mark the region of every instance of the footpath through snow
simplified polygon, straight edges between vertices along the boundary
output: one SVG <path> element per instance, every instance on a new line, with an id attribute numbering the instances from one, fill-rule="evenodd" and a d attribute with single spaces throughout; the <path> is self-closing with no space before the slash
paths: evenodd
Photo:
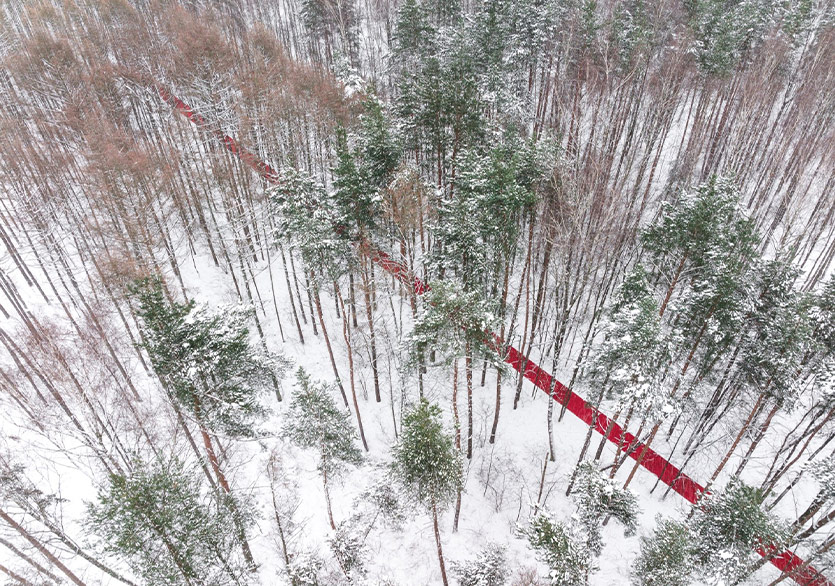
<path id="1" fill-rule="evenodd" d="M 691 503 L 695 503 L 704 491 L 704 487 L 688 476 L 658 453 L 644 445 L 637 437 L 627 431 L 512 346 L 507 346 L 495 333 L 490 333 L 495 347 L 503 356 L 503 360 L 585 423 L 594 426 L 595 431 L 603 436 L 608 431 L 607 439 L 622 448 L 630 457 Z M 196 125 L 208 129 L 227 150 L 237 156 L 271 185 L 279 183 L 279 175 L 271 166 L 246 149 L 234 139 L 216 128 L 211 128 L 203 116 L 195 112 L 185 103 L 158 84 L 155 89 L 163 100 Z M 757 550 L 760 555 L 770 557 L 770 562 L 780 570 L 791 574 L 792 579 L 801 586 L 835 586 L 821 573 L 789 550 L 775 552 L 775 548 L 766 546 Z M 408 268 L 369 242 L 360 242 L 360 250 L 379 266 L 410 288 L 419 296 L 430 290 L 428 285 L 410 272 Z"/>

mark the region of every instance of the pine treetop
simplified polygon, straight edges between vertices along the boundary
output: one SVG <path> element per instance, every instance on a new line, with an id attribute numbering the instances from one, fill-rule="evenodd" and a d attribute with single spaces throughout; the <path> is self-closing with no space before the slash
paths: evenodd
<path id="1" fill-rule="evenodd" d="M 439 407 L 423 399 L 419 403 L 407 411 L 403 417 L 402 430 L 398 441 L 393 451 L 392 473 L 403 485 L 415 500 L 427 507 L 442 506 L 448 503 L 455 495 L 463 483 L 461 457 L 459 451 L 455 449 L 453 436 L 445 431 L 441 421 L 441 411 Z"/>

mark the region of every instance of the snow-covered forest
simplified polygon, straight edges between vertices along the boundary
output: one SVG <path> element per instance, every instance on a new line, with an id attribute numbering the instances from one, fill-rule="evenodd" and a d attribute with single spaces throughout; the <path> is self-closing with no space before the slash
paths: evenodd
<path id="1" fill-rule="evenodd" d="M 775 585 L 830 586 L 835 579 L 835 66 L 835 2 L 818 0 L 0 0 L 0 583 L 18 586 L 230 586 L 237 585 L 686 586 Z"/>

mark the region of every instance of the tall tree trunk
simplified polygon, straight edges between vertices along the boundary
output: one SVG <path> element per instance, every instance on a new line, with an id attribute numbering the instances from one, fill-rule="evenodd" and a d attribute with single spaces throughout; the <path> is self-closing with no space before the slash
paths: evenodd
<path id="1" fill-rule="evenodd" d="M 652 442 L 660 427 L 661 423 L 656 423 L 650 433 L 645 443 L 644 441 L 643 447 L 631 471 L 624 484 L 623 488 L 626 489 L 633 479 L 638 469 L 644 460 Z"/>
<path id="2" fill-rule="evenodd" d="M 318 289 L 314 289 L 313 294 L 316 309 L 323 335 L 336 381 L 342 395 L 345 407 L 349 405 L 348 399 L 343 386 L 336 364 L 329 336 L 324 321 Z M 310 278 L 312 279 L 314 275 L 311 270 Z"/>
<path id="3" fill-rule="evenodd" d="M 338 302 L 342 309 L 343 334 L 346 344 L 348 354 L 349 368 L 349 379 L 353 403 L 361 438 L 365 451 L 368 452 L 369 450 L 364 431 L 356 390 L 353 356 L 352 341 L 350 330 L 349 317 L 347 313 L 341 293 L 337 290 L 337 296 Z"/>
<path id="4" fill-rule="evenodd" d="M 505 338 L 505 315 L 508 291 L 509 291 L 509 263 L 506 261 L 505 266 L 503 288 L 499 314 L 501 318 L 501 324 L 500 335 L 501 345 L 497 350 L 503 354 L 500 358 L 505 359 L 504 353 L 506 350 L 504 336 Z M 490 444 L 494 444 L 495 442 L 500 413 L 501 403 L 502 374 L 501 370 L 497 369 L 496 374 L 496 392 L 494 412 L 494 416 L 489 441 Z"/>
<path id="5" fill-rule="evenodd" d="M 14 580 L 19 584 L 23 586 L 36 586 L 31 582 L 30 582 L 20 575 L 16 573 L 10 569 L 0 564 L 0 572 L 4 573 Z"/>
<path id="6" fill-rule="evenodd" d="M 289 300 L 291 305 L 291 309 L 295 323 L 297 327 L 297 331 L 299 335 L 300 342 L 304 345 L 304 338 L 296 307 L 296 304 L 293 297 L 293 290 L 290 279 L 285 255 L 283 249 L 279 243 L 279 250 L 281 254 L 283 270 L 287 287 Z M 299 303 L 301 304 L 301 299 L 299 295 Z M 300 306 L 303 312 L 303 305 Z"/>
<path id="7" fill-rule="evenodd" d="M 434 498 L 431 505 L 433 518 L 433 525 L 437 549 L 438 556 L 440 567 L 443 586 L 448 586 L 448 581 L 446 573 L 445 565 L 441 542 L 438 521 L 437 508 Z"/>
<path id="8" fill-rule="evenodd" d="M 574 468 L 566 490 L 566 496 L 570 495 L 572 488 L 578 474 L 579 466 L 584 460 L 589 447 L 596 423 L 598 412 L 604 396 L 604 390 L 606 383 L 600 384 L 600 389 L 593 408 L 593 415 L 587 431 L 583 446 L 578 457 L 577 464 Z"/>
<path id="9" fill-rule="evenodd" d="M 371 364 L 374 386 L 376 402 L 381 402 L 381 397 L 379 381 L 377 352 L 376 343 L 376 338 L 373 315 L 373 310 L 370 293 L 370 286 L 369 279 L 365 265 L 363 265 L 361 274 L 363 281 L 362 285 L 366 312 L 366 317 L 369 328 L 371 359 Z"/>
<path id="10" fill-rule="evenodd" d="M 453 413 L 455 432 L 455 447 L 460 453 L 462 444 L 461 441 L 461 434 L 460 421 L 457 401 L 458 389 L 458 358 L 453 360 L 453 390 L 452 399 Z M 462 489 L 460 487 L 457 492 L 455 510 L 453 524 L 453 532 L 457 532 L 460 513 Z"/>
<path id="11" fill-rule="evenodd" d="M 780 406 L 779 403 L 774 405 L 760 429 L 759 429 L 755 438 L 746 452 L 740 464 L 734 474 L 734 476 L 739 476 L 747 465 L 753 453 L 764 436 L 770 425 Z"/>
<path id="12" fill-rule="evenodd" d="M 465 374 L 467 390 L 467 420 L 468 424 L 467 437 L 467 449 L 466 456 L 468 460 L 472 459 L 473 427 L 473 378 L 472 351 L 470 342 L 466 342 L 465 357 Z"/>
<path id="13" fill-rule="evenodd" d="M 72 582 L 78 586 L 86 586 L 86 584 L 77 576 L 51 552 L 38 540 L 34 537 L 4 511 L 0 508 L 0 519 L 2 519 L 25 539 L 35 547 L 40 553 L 69 578 Z"/>
<path id="14" fill-rule="evenodd" d="M 336 531 L 336 526 L 333 515 L 332 508 L 331 500 L 329 492 L 327 473 L 327 469 L 326 464 L 323 463 L 322 470 L 322 476 L 324 493 L 326 502 L 327 512 L 331 528 Z"/>
<path id="15" fill-rule="evenodd" d="M 209 434 L 199 415 L 200 411 L 200 402 L 195 394 L 194 398 L 196 418 L 210 464 L 217 478 L 218 483 L 225 494 L 229 497 L 227 505 L 232 513 L 244 557 L 251 568 L 255 569 L 255 562 L 248 541 L 244 524 L 239 510 L 231 493 L 231 488 L 221 468 Z"/>
<path id="16" fill-rule="evenodd" d="M 759 412 L 762 404 L 766 397 L 765 393 L 761 393 L 750 412 L 747 418 L 732 444 L 712 475 L 705 488 L 705 493 L 718 477 L 721 472 L 730 459 L 733 453 L 742 439 L 756 416 Z"/>
<path id="17" fill-rule="evenodd" d="M 659 310 L 659 317 L 663 317 L 675 287 L 682 272 L 687 259 L 687 255 L 684 255 L 681 260 L 671 281 Z"/>

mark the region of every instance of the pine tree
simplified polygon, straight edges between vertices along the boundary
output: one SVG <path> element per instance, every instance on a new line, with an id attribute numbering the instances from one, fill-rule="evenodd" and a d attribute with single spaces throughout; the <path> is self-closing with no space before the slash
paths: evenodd
<path id="1" fill-rule="evenodd" d="M 761 41 L 765 29 L 777 20 L 778 12 L 784 7 L 775 2 L 749 2 L 737 0 L 732 2 L 726 2 L 715 0 L 690 0 L 684 4 L 690 16 L 690 26 L 695 36 L 695 51 L 699 65 L 706 74 L 728 75 L 743 60 L 754 45 Z M 793 33 L 804 18 L 802 10 L 798 12 L 797 6 L 793 6 L 786 24 L 787 31 Z"/>
<path id="2" fill-rule="evenodd" d="M 658 517 L 656 521 L 656 527 L 651 535 L 641 538 L 641 551 L 633 566 L 633 583 L 639 586 L 687 586 L 691 584 L 694 562 L 692 558 L 691 537 L 686 525 L 670 520 Z"/>
<path id="3" fill-rule="evenodd" d="M 809 317 L 812 329 L 812 335 L 820 358 L 835 356 L 835 276 L 832 276 L 824 285 L 819 293 L 813 297 L 809 312 Z"/>
<path id="4" fill-rule="evenodd" d="M 652 49 L 655 34 L 646 3 L 642 0 L 631 0 L 617 4 L 615 9 L 610 28 L 610 42 L 619 71 L 623 74 L 628 74 L 643 55 Z"/>
<path id="5" fill-rule="evenodd" d="M 589 550 L 587 542 L 583 537 L 583 530 L 578 526 L 555 521 L 546 512 L 540 512 L 533 520 L 524 533 L 532 547 L 539 555 L 540 559 L 548 566 L 551 586 L 583 586 L 588 584 L 589 575 L 597 569 L 593 553 Z"/>
<path id="6" fill-rule="evenodd" d="M 156 460 L 149 463 L 136 459 L 130 475 L 111 475 L 108 482 L 99 492 L 97 501 L 88 507 L 88 524 L 90 531 L 100 539 L 105 550 L 123 559 L 147 584 L 160 586 L 209 584 L 226 585 L 240 584 L 248 571 L 236 533 L 236 520 L 230 510 L 242 511 L 241 503 L 232 508 L 221 500 L 234 498 L 221 493 L 202 494 L 198 474 L 178 459 L 168 461 Z"/>
<path id="7" fill-rule="evenodd" d="M 645 270 L 640 264 L 625 279 L 618 289 L 600 327 L 603 338 L 592 350 L 582 379 L 583 383 L 596 391 L 598 407 L 605 395 L 617 400 L 617 415 L 611 419 L 610 427 L 623 411 L 626 415 L 621 426 L 627 428 L 635 412 L 657 424 L 678 411 L 677 403 L 663 384 L 664 365 L 671 360 L 670 336 L 663 328 L 655 298 Z M 589 429 L 568 489 L 572 489 L 581 463 L 585 458 L 594 427 L 593 421 Z M 611 473 L 613 478 L 619 467 L 623 440 L 618 445 Z M 599 459 L 611 428 L 603 434 L 594 459 Z"/>
<path id="8" fill-rule="evenodd" d="M 289 416 L 283 430 L 284 435 L 299 447 L 318 450 L 319 460 L 317 466 L 321 474 L 327 507 L 328 516 L 332 529 L 336 530 L 330 499 L 329 482 L 343 472 L 346 465 L 358 465 L 362 463 L 362 454 L 355 444 L 356 434 L 350 420 L 350 414 L 338 408 L 333 398 L 333 389 L 325 383 L 312 381 L 304 369 L 300 368 L 296 371 L 297 389 L 292 398 Z"/>
<path id="9" fill-rule="evenodd" d="M 328 542 L 340 568 L 351 584 L 356 580 L 361 580 L 367 572 L 367 566 L 369 553 L 364 541 L 368 533 L 361 525 L 362 520 L 360 516 L 353 515 L 339 524 L 334 535 Z"/>
<path id="10" fill-rule="evenodd" d="M 292 168 L 282 170 L 279 185 L 271 190 L 271 202 L 276 223 L 276 238 L 290 238 L 294 247 L 298 249 L 306 265 L 313 273 L 316 279 L 325 283 L 330 283 L 338 279 L 353 262 L 353 256 L 348 239 L 340 235 L 337 227 L 346 225 L 344 218 L 340 217 L 339 209 L 333 197 L 326 192 L 325 188 L 311 177 Z"/>
<path id="11" fill-rule="evenodd" d="M 452 572 L 456 577 L 460 586 L 505 586 L 509 574 L 507 566 L 506 549 L 497 545 L 489 545 L 481 551 L 475 559 L 465 562 L 452 564 Z"/>
<path id="12" fill-rule="evenodd" d="M 443 4 L 458 5 L 457 0 L 439 0 L 434 5 L 415 6 L 407 2 L 401 10 L 399 22 L 404 28 L 396 34 L 400 40 L 396 52 L 400 65 L 396 111 L 404 131 L 405 147 L 427 154 L 423 162 L 428 174 L 432 175 L 438 189 L 444 189 L 455 175 L 456 160 L 459 152 L 483 140 L 486 126 L 482 113 L 484 108 L 478 82 L 478 65 L 470 40 L 462 27 L 444 28 L 447 20 L 455 21 L 459 12 L 455 9 L 442 8 Z"/>
<path id="13" fill-rule="evenodd" d="M 340 216 L 340 210 L 332 194 L 327 193 L 324 187 L 308 175 L 289 167 L 283 170 L 277 187 L 271 191 L 271 204 L 276 223 L 275 238 L 288 239 L 298 249 L 305 264 L 311 285 L 308 295 L 315 301 L 316 311 L 325 341 L 334 375 L 346 406 L 348 401 L 337 366 L 329 334 L 324 319 L 319 291 L 324 284 L 334 284 L 356 261 L 350 242 L 351 233 L 347 233 L 348 221 Z M 356 413 L 359 426 L 362 430 L 361 414 L 357 408 Z"/>
<path id="14" fill-rule="evenodd" d="M 339 208 L 339 215 L 344 224 L 340 227 L 346 237 L 353 239 L 375 224 L 381 199 L 371 185 L 371 180 L 355 153 L 349 148 L 347 136 L 343 128 L 337 132 L 337 164 L 332 171 L 334 178 L 334 202 Z"/>
<path id="15" fill-rule="evenodd" d="M 388 186 L 403 157 L 402 147 L 399 136 L 382 102 L 378 96 L 371 94 L 363 101 L 363 112 L 360 118 L 360 126 L 357 149 L 361 158 L 367 179 L 373 188 L 380 189 Z"/>
<path id="16" fill-rule="evenodd" d="M 586 546 L 593 556 L 599 556 L 603 546 L 601 531 L 602 525 L 607 518 L 612 517 L 619 521 L 624 527 L 625 536 L 633 536 L 637 528 L 638 505 L 636 496 L 627 489 L 619 488 L 616 482 L 603 476 L 593 463 L 587 462 L 580 465 L 580 470 L 577 476 L 577 489 L 575 493 L 579 518 L 585 530 Z"/>
<path id="17" fill-rule="evenodd" d="M 534 147 L 521 146 L 510 141 L 507 145 L 496 147 L 482 155 L 475 150 L 461 152 L 452 189 L 439 203 L 438 219 L 433 227 L 433 232 L 439 241 L 433 264 L 441 276 L 453 271 L 468 291 L 480 286 L 486 293 L 490 284 L 485 277 L 495 273 L 495 268 L 510 260 L 516 249 L 522 213 L 535 203 L 536 197 L 532 188 L 544 171 L 538 167 L 544 163 L 536 159 L 542 156 Z"/>
<path id="18" fill-rule="evenodd" d="M 337 129 L 336 140 L 337 165 L 332 168 L 334 190 L 332 198 L 341 222 L 338 228 L 343 236 L 351 238 L 364 237 L 378 227 L 383 199 L 382 190 L 387 187 L 402 158 L 401 148 L 386 116 L 381 101 L 372 93 L 363 102 L 363 113 L 356 133 L 349 135 L 344 128 Z"/>
<path id="19" fill-rule="evenodd" d="M 525 532 L 531 545 L 538 551 L 550 569 L 551 585 L 587 584 L 590 574 L 597 569 L 596 558 L 601 554 L 603 545 L 601 531 L 603 525 L 609 517 L 615 517 L 624 527 L 625 536 L 633 536 L 637 528 L 638 505 L 635 495 L 627 489 L 618 487 L 616 482 L 604 476 L 592 462 L 580 463 L 575 473 L 577 485 L 575 496 L 577 511 L 567 523 L 554 521 L 547 513 L 537 514 Z"/>
<path id="20" fill-rule="evenodd" d="M 658 305 L 652 294 L 645 270 L 639 266 L 630 273 L 619 289 L 614 303 L 605 322 L 601 326 L 603 340 L 590 357 L 587 379 L 595 385 L 606 385 L 608 397 L 617 399 L 619 410 L 634 409 L 657 422 L 675 411 L 675 402 L 662 386 L 662 366 L 671 359 L 670 345 L 659 316 Z"/>
<path id="21" fill-rule="evenodd" d="M 170 302 L 164 296 L 160 280 L 146 278 L 133 283 L 129 290 L 138 302 L 137 312 L 144 331 L 144 346 L 150 356 L 154 370 L 168 392 L 170 401 L 175 401 L 192 414 L 199 428 L 206 454 L 221 491 L 227 496 L 222 501 L 230 509 L 246 559 L 251 565 L 255 563 L 248 545 L 245 530 L 246 519 L 231 496 L 232 487 L 222 468 L 212 435 L 221 433 L 236 438 L 256 436 L 255 423 L 265 417 L 266 411 L 261 402 L 261 396 L 271 388 L 277 391 L 278 384 L 290 362 L 285 358 L 250 345 L 247 324 L 251 316 L 250 311 L 240 307 L 221 308 L 213 310 L 190 301 L 186 303 Z"/>
<path id="22" fill-rule="evenodd" d="M 435 43 L 435 28 L 430 24 L 427 11 L 420 0 L 405 0 L 398 6 L 397 21 L 394 37 L 394 63 L 401 68 L 401 72 L 410 75 L 414 74 L 422 58 L 428 55 L 433 51 Z"/>
<path id="23" fill-rule="evenodd" d="M 739 190 L 730 179 L 714 176 L 693 190 L 683 193 L 677 201 L 664 204 L 659 220 L 641 233 L 641 240 L 652 259 L 654 272 L 670 278 L 659 312 L 663 317 L 672 296 L 684 275 L 698 293 L 690 303 L 691 307 L 683 316 L 693 339 L 705 319 L 719 310 L 713 303 L 719 300 L 732 299 L 733 286 L 743 275 L 751 260 L 756 258 L 755 247 L 757 239 L 753 222 L 742 215 L 738 209 Z"/>
<path id="24" fill-rule="evenodd" d="M 358 47 L 358 18 L 353 0 L 304 0 L 301 11 L 305 26 L 312 40 L 324 39 L 326 43 L 327 58 L 333 59 L 333 38 L 338 38 L 342 51 L 352 60 L 356 59 Z"/>
<path id="25" fill-rule="evenodd" d="M 478 292 L 466 292 L 455 280 L 431 281 L 430 289 L 426 295 L 423 310 L 418 317 L 409 338 L 409 345 L 413 361 L 417 362 L 429 350 L 433 350 L 440 355 L 440 360 L 448 362 L 462 356 L 466 346 L 470 346 L 476 355 L 493 361 L 499 366 L 500 360 L 492 349 L 492 341 L 487 336 L 497 321 L 489 303 L 483 300 Z"/>
<path id="26" fill-rule="evenodd" d="M 438 523 L 438 508 L 448 505 L 455 496 L 462 485 L 462 464 L 451 435 L 445 432 L 440 418 L 441 409 L 425 400 L 421 401 L 404 415 L 400 438 L 393 451 L 392 473 L 414 500 L 428 509 L 432 514 L 435 537 L 443 584 L 448 585 Z"/>
<path id="27" fill-rule="evenodd" d="M 812 347 L 812 331 L 808 316 L 808 302 L 793 288 L 799 270 L 786 262 L 779 259 L 764 263 L 757 272 L 756 288 L 758 292 L 747 320 L 748 332 L 741 344 L 740 356 L 738 360 L 741 386 L 752 391 L 756 397 L 752 409 L 731 446 L 710 479 L 710 484 L 716 479 L 760 411 L 770 402 L 771 408 L 734 475 L 740 474 L 779 409 L 792 407 L 800 391 L 799 387 L 801 367 L 804 358 Z"/>
<path id="28" fill-rule="evenodd" d="M 637 584 L 647 586 L 666 584 L 686 586 L 690 584 L 739 584 L 748 578 L 764 561 L 755 553 L 759 548 L 780 550 L 786 543 L 790 534 L 784 525 L 770 516 L 762 507 L 763 498 L 761 490 L 749 487 L 734 477 L 721 491 L 705 495 L 694 507 L 692 515 L 686 523 L 660 519 L 652 535 L 642 539 L 641 553 L 633 567 L 633 575 Z"/>
<path id="29" fill-rule="evenodd" d="M 692 533 L 693 555 L 699 577 L 709 583 L 721 582 L 735 584 L 747 577 L 753 569 L 758 558 L 755 550 L 762 546 L 778 547 L 786 541 L 788 534 L 787 529 L 768 515 L 762 508 L 763 497 L 760 490 L 749 487 L 734 477 L 721 491 L 704 496 L 694 507 L 694 514 L 688 524 Z"/>
<path id="30" fill-rule="evenodd" d="M 467 458 L 472 458 L 473 426 L 472 367 L 473 357 L 480 357 L 490 362 L 498 369 L 502 368 L 501 358 L 494 349 L 495 343 L 490 334 L 494 329 L 496 318 L 488 303 L 483 300 L 477 291 L 466 292 L 456 281 L 432 281 L 422 312 L 418 317 L 409 338 L 411 361 L 421 365 L 428 350 L 438 353 L 445 362 L 453 361 L 453 406 L 457 424 L 457 362 L 460 356 L 465 356 L 467 384 Z"/>
<path id="31" fill-rule="evenodd" d="M 222 433 L 236 437 L 252 437 L 256 433 L 253 425 L 267 414 L 259 398 L 269 390 L 274 390 L 289 364 L 281 355 L 266 352 L 250 343 L 248 325 L 252 312 L 242 307 L 222 307 L 214 310 L 191 301 L 186 303 L 170 302 L 164 296 L 160 281 L 155 279 L 143 279 L 133 284 L 132 291 L 138 302 L 137 314 L 142 321 L 145 338 L 144 345 L 156 373 L 175 398 L 203 426 L 215 433 Z"/>
<path id="32" fill-rule="evenodd" d="M 684 192 L 675 203 L 665 203 L 660 219 L 641 233 L 641 240 L 652 261 L 654 271 L 666 285 L 658 315 L 663 317 L 670 306 L 674 291 L 681 290 L 681 299 L 673 304 L 676 308 L 671 319 L 675 324 L 680 354 L 686 358 L 676 374 L 669 395 L 674 398 L 692 364 L 697 366 L 697 378 L 706 377 L 729 349 L 743 328 L 751 295 L 751 267 L 758 256 L 756 246 L 758 239 L 754 223 L 739 210 L 739 190 L 730 179 L 714 176 L 691 191 Z M 632 481 L 647 452 L 643 449 L 625 482 L 625 487 Z M 645 444 L 650 447 L 662 423 L 656 422 L 650 431 Z M 682 401 L 689 396 L 692 386 L 681 396 Z"/>
<path id="33" fill-rule="evenodd" d="M 325 563 L 323 560 L 313 553 L 308 552 L 304 552 L 295 555 L 290 562 L 288 574 L 290 582 L 293 586 L 322 586 L 325 581 L 319 578 Z"/>

